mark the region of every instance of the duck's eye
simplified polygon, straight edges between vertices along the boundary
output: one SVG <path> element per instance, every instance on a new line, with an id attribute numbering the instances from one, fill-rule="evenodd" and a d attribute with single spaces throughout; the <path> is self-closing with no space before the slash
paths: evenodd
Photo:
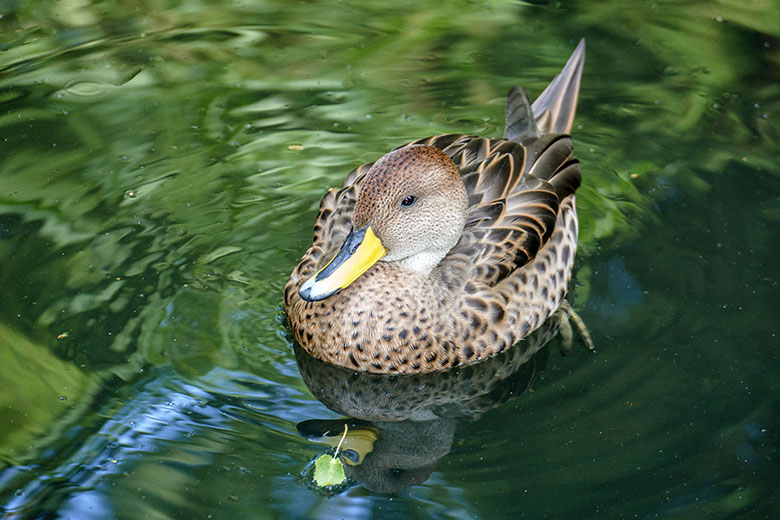
<path id="1" fill-rule="evenodd" d="M 416 201 L 417 200 L 415 196 L 406 196 L 401 202 L 401 206 L 407 207 L 412 206 Z"/>

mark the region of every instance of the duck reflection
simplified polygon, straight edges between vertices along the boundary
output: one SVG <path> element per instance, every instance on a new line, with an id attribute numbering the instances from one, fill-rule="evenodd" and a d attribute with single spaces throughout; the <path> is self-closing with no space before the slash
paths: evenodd
<path id="1" fill-rule="evenodd" d="M 551 348 L 545 348 L 563 327 L 564 340 L 570 339 L 567 313 L 561 311 L 554 315 L 533 334 L 508 350 L 483 362 L 434 373 L 394 376 L 352 371 L 317 360 L 296 344 L 295 355 L 304 382 L 316 398 L 333 411 L 349 417 L 341 420 L 307 420 L 298 424 L 298 432 L 308 439 L 336 446 L 342 438 L 345 424 L 349 427 L 340 449 L 346 476 L 375 492 L 392 493 L 427 480 L 439 461 L 450 452 L 457 419 L 477 420 L 486 412 L 531 389 L 540 371 L 546 364 Z"/>

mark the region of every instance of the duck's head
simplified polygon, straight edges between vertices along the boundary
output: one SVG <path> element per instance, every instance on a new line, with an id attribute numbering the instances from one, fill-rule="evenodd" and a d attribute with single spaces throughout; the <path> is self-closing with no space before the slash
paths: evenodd
<path id="1" fill-rule="evenodd" d="M 464 229 L 467 205 L 467 195 L 458 169 L 449 157 L 437 148 L 420 145 L 411 145 L 390 152 L 377 161 L 369 170 L 361 186 L 352 220 L 353 227 L 337 255 L 320 271 L 304 283 L 300 290 L 301 297 L 308 301 L 322 300 L 345 288 L 378 261 L 392 262 L 406 269 L 427 275 L 457 242 Z"/>

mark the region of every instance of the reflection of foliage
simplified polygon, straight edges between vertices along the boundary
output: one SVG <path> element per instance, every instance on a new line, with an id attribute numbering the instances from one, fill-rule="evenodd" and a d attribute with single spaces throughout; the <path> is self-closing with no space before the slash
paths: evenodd
<path id="1" fill-rule="evenodd" d="M 7 382 L 0 387 L 0 406 L 3 411 L 0 432 L 0 468 L 23 453 L 26 448 L 38 438 L 46 436 L 53 421 L 84 398 L 83 394 L 88 382 L 84 373 L 75 366 L 57 359 L 46 349 L 0 324 L 0 380 Z"/>

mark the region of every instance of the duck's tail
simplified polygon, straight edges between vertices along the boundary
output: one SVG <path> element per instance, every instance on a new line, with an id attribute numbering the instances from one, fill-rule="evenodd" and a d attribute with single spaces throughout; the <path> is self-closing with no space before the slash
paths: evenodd
<path id="1" fill-rule="evenodd" d="M 526 138 L 547 134 L 568 134 L 571 130 L 576 110 L 580 84 L 585 55 L 585 40 L 582 38 L 562 70 L 531 105 L 523 88 L 515 87 L 508 93 L 506 109 L 506 123 L 504 137 L 522 143 Z"/>

